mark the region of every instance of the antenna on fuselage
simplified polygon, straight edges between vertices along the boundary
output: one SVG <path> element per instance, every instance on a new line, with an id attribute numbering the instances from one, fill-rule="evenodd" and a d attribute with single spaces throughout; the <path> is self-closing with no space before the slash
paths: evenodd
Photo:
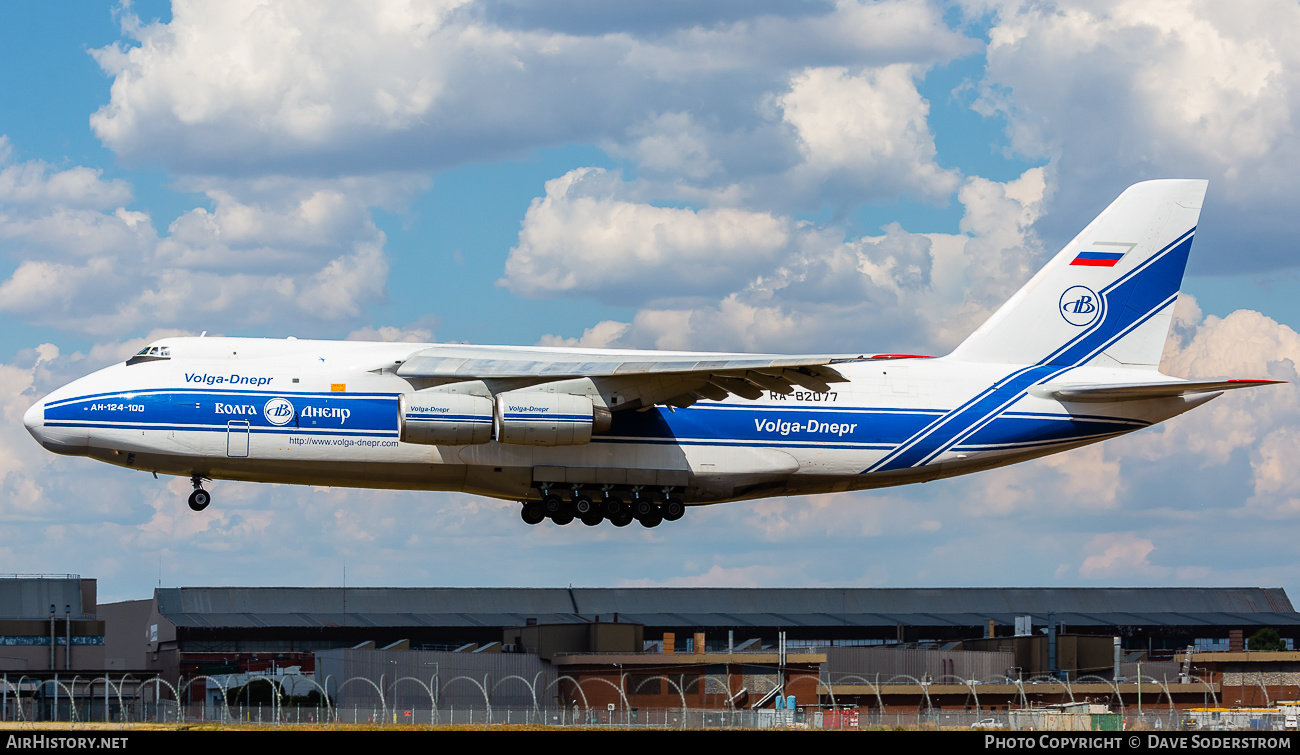
<path id="1" fill-rule="evenodd" d="M 201 338 L 206 336 L 207 331 L 206 330 L 202 332 L 201 333 L 199 337 Z"/>

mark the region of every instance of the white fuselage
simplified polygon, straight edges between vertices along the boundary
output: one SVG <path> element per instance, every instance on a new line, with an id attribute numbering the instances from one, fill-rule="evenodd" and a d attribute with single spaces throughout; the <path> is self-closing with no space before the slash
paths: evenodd
<path id="1" fill-rule="evenodd" d="M 656 405 L 644 410 L 613 411 L 611 426 L 574 445 L 521 445 L 492 441 L 462 445 L 434 445 L 402 441 L 399 398 L 431 387 L 398 375 L 395 366 L 432 344 L 307 341 L 290 339 L 166 338 L 170 357 L 111 366 L 56 390 L 26 413 L 25 424 L 46 448 L 146 471 L 200 478 L 337 486 L 460 491 L 515 500 L 537 499 L 541 488 L 612 490 L 672 488 L 687 504 L 850 490 L 936 479 L 1003 465 L 1106 439 L 1162 421 L 1218 395 L 1210 394 L 1135 402 L 1068 404 L 1036 396 L 1029 388 L 1043 378 L 1040 367 L 933 359 L 866 359 L 834 365 L 848 381 L 831 385 L 829 392 L 797 389 L 786 395 L 770 391 L 754 401 L 733 396 L 677 409 Z M 1077 366 L 1053 373 L 1077 382 L 1121 383 L 1130 372 Z"/>

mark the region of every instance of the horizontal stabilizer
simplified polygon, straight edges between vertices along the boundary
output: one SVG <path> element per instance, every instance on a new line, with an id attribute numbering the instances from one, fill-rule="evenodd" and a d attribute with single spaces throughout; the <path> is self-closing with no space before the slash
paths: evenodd
<path id="1" fill-rule="evenodd" d="M 1032 394 L 1065 402 L 1109 402 L 1169 398 L 1188 395 L 1216 392 L 1286 382 L 1273 380 L 1224 379 L 1226 380 L 1101 384 L 1046 384 L 1030 390 Z"/>

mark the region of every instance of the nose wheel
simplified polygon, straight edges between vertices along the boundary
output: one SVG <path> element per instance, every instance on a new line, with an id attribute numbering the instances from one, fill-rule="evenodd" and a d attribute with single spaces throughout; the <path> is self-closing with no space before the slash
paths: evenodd
<path id="1" fill-rule="evenodd" d="M 191 509 L 197 512 L 206 509 L 211 500 L 211 496 L 209 492 L 202 489 L 197 489 L 189 497 L 188 504 Z"/>
<path id="2" fill-rule="evenodd" d="M 211 501 L 211 493 L 201 488 L 203 479 L 200 475 L 194 474 L 191 478 L 191 482 L 195 489 L 188 498 L 188 504 L 191 509 L 196 512 L 202 511 L 207 508 Z"/>

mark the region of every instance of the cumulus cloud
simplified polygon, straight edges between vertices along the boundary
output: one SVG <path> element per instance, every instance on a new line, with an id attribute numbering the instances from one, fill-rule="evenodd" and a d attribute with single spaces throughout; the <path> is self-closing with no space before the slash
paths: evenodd
<path id="1" fill-rule="evenodd" d="M 1061 219 L 1082 217 L 1095 210 L 1096 201 L 1142 178 L 1209 177 L 1211 186 L 1203 218 L 1202 243 L 1231 244 L 1234 254 L 1206 256 L 1195 263 L 1200 269 L 1239 272 L 1292 266 L 1292 258 L 1267 240 L 1286 225 L 1291 199 L 1299 188 L 1300 154 L 1295 134 L 1300 73 L 1293 37 L 1300 28 L 1300 8 L 1286 0 L 1265 0 L 1241 8 L 1205 0 L 1174 0 L 1153 5 L 1111 1 L 1046 5 L 1025 0 L 966 2 L 972 16 L 993 12 L 980 110 L 1006 118 L 1013 148 L 1024 154 L 1051 159 L 1059 172 Z M 1068 237 L 1072 229 L 1056 226 L 1051 233 Z"/>
<path id="2" fill-rule="evenodd" d="M 39 159 L 14 163 L 9 138 L 0 134 L 0 250 L 23 256 L 39 256 L 46 260 L 84 260 L 116 249 L 140 253 L 156 241 L 156 234 L 147 214 L 125 209 L 133 199 L 130 186 L 120 179 L 104 180 L 100 171 L 80 166 L 60 170 Z"/>
<path id="3" fill-rule="evenodd" d="M 961 234 L 918 234 L 891 223 L 880 236 L 845 238 L 842 231 L 764 212 L 658 207 L 635 198 L 638 187 L 594 169 L 580 169 L 548 183 L 546 196 L 533 201 L 501 283 L 521 294 L 536 297 L 585 296 L 616 303 L 642 306 L 631 322 L 619 327 L 604 323 L 599 340 L 604 345 L 731 350 L 949 350 L 1030 276 L 1043 252 L 1030 227 L 1041 212 L 1046 188 L 1042 169 L 1032 169 L 1010 183 L 968 178 L 956 195 L 966 208 Z M 868 334 L 889 332 L 887 344 Z M 596 344 L 594 332 L 579 340 Z"/>
<path id="4" fill-rule="evenodd" d="M 567 15 L 563 9 L 512 13 L 500 3 L 473 4 L 459 0 L 422 0 L 376 9 L 344 2 L 292 2 L 269 5 L 248 0 L 212 6 L 177 3 L 170 22 L 144 24 L 127 12 L 123 30 L 132 40 L 93 51 L 100 66 L 114 78 L 109 102 L 90 119 L 95 133 L 126 161 L 161 161 L 174 170 L 198 174 L 311 171 L 356 172 L 357 165 L 383 169 L 442 166 L 519 154 L 522 150 L 592 139 L 633 127 L 649 112 L 665 114 L 703 105 L 716 120 L 754 120 L 754 104 L 795 70 L 811 66 L 875 66 L 898 62 L 927 64 L 975 51 L 977 43 L 948 28 L 936 6 L 913 1 L 843 2 L 809 13 L 753 6 L 701 26 L 696 13 L 645 12 L 669 25 L 655 33 L 625 28 L 610 32 L 585 24 L 554 23 Z"/>
<path id="5" fill-rule="evenodd" d="M 1168 570 L 1151 564 L 1147 557 L 1157 548 L 1151 540 L 1130 532 L 1097 535 L 1086 544 L 1084 550 L 1087 554 L 1079 569 L 1080 576 L 1086 579 L 1103 579 L 1121 577 L 1127 579 L 1137 576 L 1158 577 L 1166 576 Z"/>
<path id="6" fill-rule="evenodd" d="M 519 239 L 506 264 L 503 284 L 523 296 L 585 294 L 608 302 L 653 301 L 710 292 L 736 278 L 770 266 L 790 242 L 795 230 L 791 221 L 765 213 L 723 208 L 699 210 L 659 207 L 612 197 L 618 190 L 603 170 L 583 167 L 546 183 L 546 195 L 533 201 L 525 217 Z"/>
<path id="7" fill-rule="evenodd" d="M 1249 455 L 1253 493 L 1231 507 L 1241 515 L 1292 518 L 1300 514 L 1300 477 L 1288 457 L 1297 442 L 1295 427 L 1300 424 L 1300 334 L 1288 326 L 1251 310 L 1240 310 L 1223 318 L 1207 316 L 1193 330 L 1177 324 L 1161 368 L 1170 373 L 1191 378 L 1236 377 L 1281 380 L 1283 384 L 1231 392 L 1179 420 L 1177 434 L 1166 430 L 1150 453 L 1192 453 L 1202 466 L 1223 466 L 1237 453 Z M 1200 315 L 1193 302 L 1186 307 L 1184 317 Z"/>
<path id="8" fill-rule="evenodd" d="M 559 347 L 608 348 L 617 341 L 627 330 L 630 324 L 614 321 L 603 321 L 590 328 L 585 329 L 582 336 L 574 338 L 567 338 L 549 333 L 541 338 L 537 345 Z"/>
<path id="9" fill-rule="evenodd" d="M 857 189 L 850 194 L 867 199 L 891 198 L 901 192 L 925 199 L 945 199 L 957 186 L 960 179 L 957 171 L 940 169 L 935 162 L 936 150 L 928 122 L 929 106 L 916 89 L 914 79 L 922 73 L 917 67 L 900 64 L 854 73 L 842 68 L 807 69 L 794 77 L 789 91 L 776 98 L 786 122 L 793 126 L 805 161 L 791 172 L 790 180 L 819 187 L 823 197 L 843 196 L 846 184 Z"/>
<path id="10" fill-rule="evenodd" d="M 57 172 L 38 160 L 0 168 L 0 247 L 17 265 L 0 286 L 0 312 L 26 321 L 101 336 L 166 325 L 211 329 L 212 325 L 243 326 L 273 322 L 300 327 L 357 318 L 366 306 L 384 298 L 388 269 L 384 234 L 373 225 L 369 209 L 426 184 L 426 178 L 387 175 L 366 181 L 350 178 L 316 182 L 269 178 L 206 189 L 214 208 L 195 208 L 183 214 L 160 236 L 148 214 L 113 204 L 133 200 L 125 182 L 102 180 L 97 172 L 78 167 Z"/>
<path id="11" fill-rule="evenodd" d="M 346 336 L 346 340 L 423 343 L 432 342 L 439 323 L 438 318 L 430 315 L 401 326 L 385 326 L 360 328 L 351 332 Z"/>
<path id="12" fill-rule="evenodd" d="M 1106 444 L 1095 444 L 1079 449 L 1050 456 L 1032 463 L 1005 467 L 979 474 L 969 483 L 975 493 L 959 503 L 964 514 L 974 517 L 1023 515 L 1032 510 L 1037 516 L 1113 510 L 1123 504 L 1123 464 Z"/>
<path id="13" fill-rule="evenodd" d="M 12 146 L 7 135 L 0 135 L 0 179 L 0 202 L 12 210 L 33 205 L 45 205 L 53 203 L 71 210 L 86 209 L 101 209 L 119 207 L 129 202 L 132 197 L 130 187 L 122 180 L 103 181 L 101 171 L 79 166 L 59 171 L 43 161 L 35 160 L 18 163 L 12 162 Z"/>

